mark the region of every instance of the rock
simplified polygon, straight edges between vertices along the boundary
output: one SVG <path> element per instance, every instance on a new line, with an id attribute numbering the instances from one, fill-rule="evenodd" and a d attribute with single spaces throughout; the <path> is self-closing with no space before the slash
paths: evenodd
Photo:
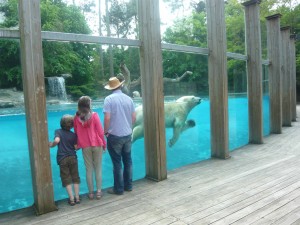
<path id="1" fill-rule="evenodd" d="M 15 103 L 13 102 L 8 101 L 4 101 L 0 100 L 0 108 L 11 108 L 15 107 Z"/>
<path id="2" fill-rule="evenodd" d="M 10 89 L 0 89 L 0 108 L 10 108 L 22 105 L 24 104 L 24 97 L 23 92 L 19 91 L 16 90 L 16 88 L 12 88 Z"/>
<path id="3" fill-rule="evenodd" d="M 61 75 L 64 79 L 71 78 L 72 78 L 72 74 L 61 74 Z"/>
<path id="4" fill-rule="evenodd" d="M 60 104 L 60 101 L 58 100 L 49 100 L 46 102 L 50 105 L 55 105 Z"/>

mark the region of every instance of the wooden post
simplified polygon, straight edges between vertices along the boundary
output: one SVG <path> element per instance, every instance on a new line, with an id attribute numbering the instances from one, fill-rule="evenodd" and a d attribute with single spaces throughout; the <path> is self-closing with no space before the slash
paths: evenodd
<path id="1" fill-rule="evenodd" d="M 281 34 L 280 33 L 280 20 L 281 14 L 276 14 L 265 18 L 267 19 L 267 29 L 268 57 L 270 61 L 269 70 L 269 80 L 270 102 L 270 132 L 276 134 L 282 133 L 282 95 L 281 82 L 280 57 Z"/>
<path id="2" fill-rule="evenodd" d="M 161 40 L 160 31 L 159 0 L 155 0 L 147 1 L 139 0 L 138 4 L 139 30 L 140 38 L 142 45 L 140 49 L 141 85 L 142 85 L 143 108 L 144 120 L 144 133 L 146 161 L 146 177 L 158 181 L 163 180 L 167 178 L 166 157 L 166 148 L 164 114 L 164 104 L 163 83 L 162 60 Z"/>
<path id="3" fill-rule="evenodd" d="M 227 51 L 224 5 L 224 0 L 219 0 L 213 1 L 209 0 L 206 1 L 207 19 L 208 44 L 209 54 L 208 60 L 209 76 L 209 88 L 210 110 L 211 136 L 211 155 L 214 157 L 225 159 L 229 158 L 228 135 L 228 95 L 227 72 L 227 60 L 226 49 Z"/>
<path id="4" fill-rule="evenodd" d="M 295 42 L 295 38 L 296 36 L 294 34 L 290 36 L 290 57 L 291 75 L 291 90 L 292 88 L 291 95 L 291 111 L 292 121 L 296 121 L 297 115 L 297 110 L 296 108 L 297 104 L 297 100 L 296 95 L 297 97 L 296 88 L 296 61 Z"/>
<path id="5" fill-rule="evenodd" d="M 24 95 L 26 117 L 26 121 L 31 168 L 34 197 L 34 205 L 36 212 L 38 215 L 53 211 L 57 209 L 54 202 L 54 196 L 52 178 L 49 149 L 48 144 L 48 131 L 46 109 L 46 103 L 44 79 L 42 46 L 41 33 L 40 0 L 23 1 L 19 0 L 19 7 L 20 29 L 21 60 Z"/>
<path id="6" fill-rule="evenodd" d="M 281 37 L 282 41 L 281 46 L 282 49 L 281 54 L 281 59 L 282 87 L 282 125 L 285 126 L 291 126 L 292 117 L 291 108 L 291 91 L 290 60 L 289 42 L 290 40 L 290 27 L 282 27 L 281 30 Z"/>
<path id="7" fill-rule="evenodd" d="M 263 127 L 262 104 L 262 67 L 261 44 L 261 36 L 260 25 L 259 8 L 260 0 L 252 0 L 244 3 L 245 9 L 246 36 L 247 54 L 248 59 L 247 62 L 247 71 L 248 75 L 247 79 L 248 83 L 248 96 L 249 118 L 249 143 L 259 144 L 263 143 Z"/>

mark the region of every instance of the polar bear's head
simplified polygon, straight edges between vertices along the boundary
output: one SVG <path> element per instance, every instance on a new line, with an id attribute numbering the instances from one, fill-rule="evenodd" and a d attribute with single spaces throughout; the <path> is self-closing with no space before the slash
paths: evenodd
<path id="1" fill-rule="evenodd" d="M 201 103 L 201 99 L 200 97 L 192 96 L 183 96 L 181 97 L 175 101 L 179 103 L 182 102 L 186 102 L 191 103 L 195 105 L 197 105 Z"/>
<path id="2" fill-rule="evenodd" d="M 139 92 L 138 91 L 134 91 L 132 92 L 133 98 L 137 98 L 141 97 Z"/>

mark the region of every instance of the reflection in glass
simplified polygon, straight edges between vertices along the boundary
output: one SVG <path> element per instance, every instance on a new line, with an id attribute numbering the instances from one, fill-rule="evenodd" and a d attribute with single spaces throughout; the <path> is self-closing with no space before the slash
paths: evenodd
<path id="1" fill-rule="evenodd" d="M 268 66 L 264 65 L 262 67 L 262 75 L 263 97 L 263 135 L 266 136 L 270 134 L 270 103 L 269 84 L 269 79 L 268 70 Z"/>
<path id="2" fill-rule="evenodd" d="M 246 66 L 246 62 L 230 59 L 228 62 L 228 111 L 229 121 L 228 126 L 229 124 L 229 150 L 233 150 L 249 143 L 249 138 L 248 110 L 247 85 Z"/>
<path id="3" fill-rule="evenodd" d="M 165 106 L 165 120 L 173 118 L 175 113 L 176 118 L 173 126 L 166 127 L 167 159 L 167 169 L 170 170 L 186 165 L 208 159 L 211 157 L 210 146 L 210 107 L 208 95 L 208 85 L 207 56 L 185 53 L 169 51 L 163 51 L 163 70 L 164 84 Z M 178 116 L 183 114 L 187 116 L 185 122 L 188 126 L 188 128 L 181 132 L 178 139 L 175 143 L 172 142 L 176 128 L 175 123 L 182 123 L 182 119 Z M 200 104 L 194 104 L 192 100 L 198 97 L 202 98 Z M 177 114 L 176 113 L 180 108 L 184 108 L 185 112 Z M 170 103 L 174 113 L 171 115 L 169 108 Z M 188 109 L 188 105 L 192 105 L 192 107 Z M 184 97 L 185 103 L 181 102 Z"/>

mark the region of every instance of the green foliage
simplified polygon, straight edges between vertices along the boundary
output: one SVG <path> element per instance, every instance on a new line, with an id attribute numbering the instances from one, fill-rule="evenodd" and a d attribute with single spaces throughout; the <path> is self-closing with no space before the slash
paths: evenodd
<path id="1" fill-rule="evenodd" d="M 17 87 L 18 89 L 22 89 L 20 60 L 19 57 L 20 53 L 19 42 L 14 40 L 0 40 L 0 87 L 4 88 Z"/>
<path id="2" fill-rule="evenodd" d="M 206 36 L 207 38 L 206 25 L 206 17 L 204 12 L 200 12 L 202 13 L 194 13 L 189 17 L 183 18 L 185 19 L 175 21 L 174 26 L 167 29 L 162 39 L 165 42 L 174 44 L 185 45 L 200 47 L 206 47 L 207 45 Z"/>
<path id="3" fill-rule="evenodd" d="M 194 73 L 186 78 L 186 81 L 192 81 L 196 82 L 203 92 L 203 93 L 208 93 L 207 60 L 207 56 L 193 54 L 173 52 L 171 51 L 163 51 L 163 69 L 164 77 L 175 78 L 181 76 L 184 72 L 188 71 L 192 71 Z M 201 47 L 207 47 L 207 41 L 206 16 L 204 11 L 197 13 L 192 13 L 191 16 L 184 18 L 185 19 L 175 21 L 174 26 L 167 29 L 162 38 L 164 42 L 175 44 L 192 46 Z"/>
<path id="4" fill-rule="evenodd" d="M 58 76 L 62 74 L 72 74 L 72 78 L 66 81 L 71 87 L 75 94 L 80 92 L 83 94 L 92 94 L 88 88 L 83 88 L 94 82 L 93 66 L 91 62 L 94 54 L 93 45 L 86 45 L 78 43 L 68 43 L 43 41 L 44 72 L 45 77 Z M 66 5 L 63 1 L 57 0 L 41 0 L 41 25 L 43 31 L 50 31 L 70 33 L 88 34 L 91 32 L 79 8 L 72 5 L 70 6 Z M 20 59 L 20 53 L 18 41 L 0 41 L 0 87 L 16 87 L 22 90 L 22 83 Z M 8 0 L 7 3 L 0 5 L 0 12 L 3 12 L 5 16 L 5 21 L 0 25 L 7 28 L 18 26 L 18 21 L 17 0 Z M 78 85 L 78 92 L 74 91 Z"/>
<path id="5" fill-rule="evenodd" d="M 8 4 L 0 4 L 0 13 L 1 11 L 4 15 L 6 19 L 5 19 L 4 23 L 0 24 L 0 28 L 10 28 L 18 26 L 18 13 L 17 9 L 18 5 L 18 0 L 11 0 L 6 3 Z"/>
<path id="6" fill-rule="evenodd" d="M 91 33 L 91 31 L 87 24 L 83 15 L 78 7 L 72 5 L 68 6 L 64 3 L 60 1 L 49 1 L 43 0 L 41 3 L 41 16 L 42 30 L 46 31 L 50 31 L 70 33 L 76 33 L 87 34 Z"/>
<path id="7" fill-rule="evenodd" d="M 85 95 L 90 96 L 92 98 L 96 97 L 95 86 L 95 84 L 93 83 L 89 83 L 85 85 L 75 86 L 66 86 L 67 92 L 71 94 L 73 100 L 76 101 L 82 96 Z"/>
<path id="8" fill-rule="evenodd" d="M 236 0 L 229 0 L 225 6 L 226 24 L 227 46 L 227 51 L 236 53 L 245 54 L 245 37 L 244 16 L 244 9 L 242 5 Z"/>

